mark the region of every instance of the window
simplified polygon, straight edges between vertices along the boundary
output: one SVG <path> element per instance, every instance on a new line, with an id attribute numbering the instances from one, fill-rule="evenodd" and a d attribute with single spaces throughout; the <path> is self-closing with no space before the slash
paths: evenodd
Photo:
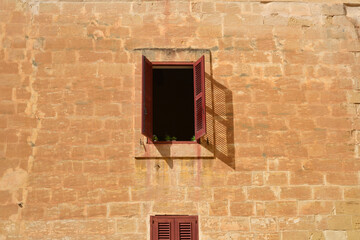
<path id="1" fill-rule="evenodd" d="M 166 240 L 198 240 L 198 216 L 150 216 L 150 223 L 151 224 L 150 231 L 150 240 L 161 240 L 159 239 Z"/>
<path id="2" fill-rule="evenodd" d="M 168 142 L 175 139 L 177 142 L 198 141 L 206 132 L 205 92 L 205 68 L 204 55 L 197 62 L 151 62 L 143 55 L 142 61 L 142 133 L 151 141 Z"/>

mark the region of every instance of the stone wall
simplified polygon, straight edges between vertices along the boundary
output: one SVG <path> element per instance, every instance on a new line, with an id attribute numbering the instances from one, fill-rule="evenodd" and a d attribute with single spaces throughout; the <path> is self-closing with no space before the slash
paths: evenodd
<path id="1" fill-rule="evenodd" d="M 199 216 L 200 239 L 265 239 L 269 240 L 324 239 L 329 240 L 360 239 L 360 158 L 359 154 L 360 54 L 360 5 L 356 3 L 277 2 L 189 1 L 28 1 L 0 0 L 0 239 L 110 239 L 149 240 L 149 216 L 157 214 L 187 214 Z M 144 138 L 140 135 L 141 79 L 141 54 L 152 60 L 195 60 L 203 54 L 206 59 L 206 95 L 208 134 L 200 145 L 215 157 L 188 158 L 189 149 L 185 146 L 170 158 L 164 155 L 164 149 L 141 158 L 134 158 L 142 152 Z"/>

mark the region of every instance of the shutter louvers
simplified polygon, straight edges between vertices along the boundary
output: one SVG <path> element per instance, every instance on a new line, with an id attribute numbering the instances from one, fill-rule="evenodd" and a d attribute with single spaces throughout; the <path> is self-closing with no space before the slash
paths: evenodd
<path id="1" fill-rule="evenodd" d="M 175 235 L 177 236 L 176 240 L 198 240 L 198 232 L 197 221 L 197 217 L 193 216 L 189 216 L 187 217 L 183 217 L 175 218 Z"/>
<path id="2" fill-rule="evenodd" d="M 152 139 L 153 133 L 153 76 L 152 63 L 144 56 L 142 56 L 142 134 L 151 139 Z"/>
<path id="3" fill-rule="evenodd" d="M 171 224 L 169 223 L 158 223 L 158 239 L 161 240 L 161 239 L 166 240 L 171 240 L 170 237 L 171 233 L 170 232 L 171 228 Z"/>
<path id="4" fill-rule="evenodd" d="M 179 239 L 182 240 L 191 240 L 191 235 L 192 233 L 191 228 L 192 230 L 191 225 L 191 223 L 179 223 Z"/>
<path id="5" fill-rule="evenodd" d="M 160 216 L 162 217 L 155 216 L 150 218 L 151 224 L 151 240 L 174 240 L 175 233 L 174 224 L 174 220 L 175 219 L 164 216 Z"/>
<path id="6" fill-rule="evenodd" d="M 205 97 L 205 60 L 203 55 L 199 60 L 195 62 L 193 66 L 194 82 L 194 106 L 195 114 L 194 112 L 195 122 L 195 138 L 198 139 L 206 134 L 206 120 Z"/>

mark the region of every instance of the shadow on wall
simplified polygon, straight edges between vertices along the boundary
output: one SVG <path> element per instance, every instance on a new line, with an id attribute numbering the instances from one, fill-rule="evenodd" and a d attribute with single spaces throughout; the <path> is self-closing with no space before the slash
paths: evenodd
<path id="1" fill-rule="evenodd" d="M 212 63 L 210 58 L 210 70 L 211 74 L 206 73 L 206 86 L 211 86 L 206 88 L 206 100 L 207 124 L 208 136 L 212 135 L 212 139 L 208 141 L 202 141 L 201 143 L 204 147 L 213 152 L 215 157 L 233 169 L 235 169 L 235 158 L 234 135 L 233 103 L 232 92 L 226 87 L 215 80 L 212 75 Z"/>
<path id="2" fill-rule="evenodd" d="M 209 65 L 207 65 L 210 73 L 205 73 L 206 99 L 207 134 L 201 139 L 201 145 L 205 148 L 213 153 L 214 157 L 220 160 L 228 166 L 235 170 L 235 158 L 234 135 L 233 103 L 233 96 L 231 91 L 223 85 L 218 82 L 213 78 L 212 67 L 212 56 L 210 50 L 206 49 L 209 54 Z M 161 149 L 158 149 L 171 169 L 173 166 L 173 159 L 165 157 L 170 155 L 170 149 L 171 143 L 166 146 L 161 146 Z M 204 49 L 199 49 L 200 51 L 204 51 Z M 191 50 L 195 51 L 198 49 L 193 49 Z"/>

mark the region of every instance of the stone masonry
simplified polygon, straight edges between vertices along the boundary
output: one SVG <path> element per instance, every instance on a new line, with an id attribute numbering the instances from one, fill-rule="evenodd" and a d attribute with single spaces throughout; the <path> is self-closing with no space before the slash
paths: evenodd
<path id="1" fill-rule="evenodd" d="M 92 240 L 96 239 L 149 240 L 149 215 L 162 214 L 199 215 L 200 240 L 304 240 L 360 240 L 360 3 L 354 0 L 346 2 L 297 1 L 287 2 L 256 1 L 120 0 L 0 0 L 0 240 Z M 210 152 L 187 158 L 197 151 L 188 146 L 173 146 L 177 150 L 156 149 L 150 154 L 141 134 L 141 54 L 155 61 L 197 60 L 202 54 L 206 57 L 206 103 L 208 134 L 198 146 Z"/>

